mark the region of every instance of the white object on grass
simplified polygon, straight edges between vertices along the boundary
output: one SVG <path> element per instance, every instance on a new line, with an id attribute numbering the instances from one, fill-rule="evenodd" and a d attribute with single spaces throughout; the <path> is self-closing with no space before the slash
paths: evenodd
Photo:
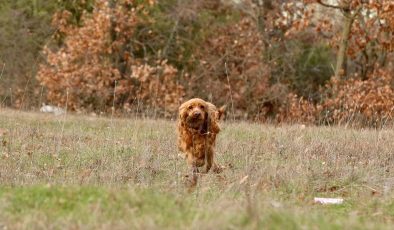
<path id="1" fill-rule="evenodd" d="M 41 109 L 40 107 L 40 112 L 47 113 L 52 113 L 57 116 L 57 115 L 61 115 L 65 113 L 65 112 L 66 111 L 61 108 L 56 106 L 46 105 L 43 102 Z"/>
<path id="2" fill-rule="evenodd" d="M 323 198 L 315 197 L 314 200 L 315 203 L 328 204 L 341 204 L 343 203 L 343 199 L 341 198 Z"/>

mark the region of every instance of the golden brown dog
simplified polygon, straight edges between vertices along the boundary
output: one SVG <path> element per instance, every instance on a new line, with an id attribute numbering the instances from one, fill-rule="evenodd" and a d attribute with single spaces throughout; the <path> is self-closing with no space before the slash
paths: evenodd
<path id="1" fill-rule="evenodd" d="M 216 137 L 220 130 L 218 123 L 224 112 L 224 107 L 217 109 L 215 105 L 198 98 L 194 98 L 182 104 L 179 109 L 178 132 L 178 149 L 184 153 L 188 164 L 191 168 L 194 176 L 198 171 L 198 167 L 205 166 L 202 172 L 207 173 L 212 167 L 214 172 L 220 172 L 221 168 L 216 165 L 214 161 L 214 148 Z"/>

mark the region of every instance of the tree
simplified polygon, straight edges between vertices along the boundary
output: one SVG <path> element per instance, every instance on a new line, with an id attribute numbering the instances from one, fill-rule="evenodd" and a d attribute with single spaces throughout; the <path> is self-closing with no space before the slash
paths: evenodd
<path id="1" fill-rule="evenodd" d="M 321 92 L 324 96 L 321 102 L 313 105 L 298 97 L 290 96 L 290 102 L 280 115 L 281 120 L 307 120 L 312 112 L 315 122 L 339 123 L 360 122 L 365 125 L 381 126 L 393 120 L 394 104 L 394 91 L 393 84 L 394 80 L 393 55 L 394 39 L 393 35 L 394 21 L 394 2 L 389 0 L 371 1 L 347 0 L 341 0 L 334 4 L 329 4 L 320 0 L 304 1 L 310 13 L 305 14 L 295 25 L 293 32 L 312 27 L 337 50 L 337 57 L 335 73 L 332 79 Z M 315 5 L 320 5 L 326 10 L 339 10 L 344 19 L 339 30 L 335 28 L 336 18 L 329 18 L 325 17 L 313 18 Z"/>
<path id="2" fill-rule="evenodd" d="M 340 12 L 342 16 L 340 20 L 342 21 L 340 30 L 334 31 L 331 41 L 334 46 L 338 48 L 334 75 L 337 79 L 341 76 L 347 76 L 353 74 L 348 72 L 348 58 L 360 62 L 361 60 L 365 63 L 358 63 L 359 66 L 364 65 L 369 69 L 361 69 L 361 75 L 365 80 L 368 73 L 373 72 L 374 65 L 377 64 L 381 67 L 387 65 L 385 57 L 388 52 L 392 52 L 393 41 L 391 27 L 394 9 L 394 3 L 389 0 L 368 1 L 352 0 L 339 0 L 332 4 L 328 3 L 323 0 L 309 0 L 305 2 L 307 6 L 317 4 L 328 10 L 332 9 Z M 325 18 L 319 21 L 316 26 L 321 31 L 334 27 L 326 25 L 335 23 L 335 18 Z"/>

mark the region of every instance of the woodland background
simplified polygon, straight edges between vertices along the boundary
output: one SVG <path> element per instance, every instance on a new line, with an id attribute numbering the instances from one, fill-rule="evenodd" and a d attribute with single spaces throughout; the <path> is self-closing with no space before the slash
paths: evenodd
<path id="1" fill-rule="evenodd" d="M 183 100 L 193 97 L 201 97 L 218 105 L 227 104 L 227 118 L 277 122 L 298 122 L 316 124 L 354 124 L 372 126 L 381 126 L 393 121 L 394 103 L 394 4 L 392 0 L 365 1 L 361 0 L 307 0 L 301 1 L 273 0 L 164 0 L 160 1 L 150 0 L 60 0 L 56 1 L 36 0 L 1 0 L 0 5 L 0 94 L 1 106 L 27 110 L 36 110 L 44 103 L 60 106 L 70 111 L 138 115 L 160 117 L 175 117 L 177 108 Z"/>

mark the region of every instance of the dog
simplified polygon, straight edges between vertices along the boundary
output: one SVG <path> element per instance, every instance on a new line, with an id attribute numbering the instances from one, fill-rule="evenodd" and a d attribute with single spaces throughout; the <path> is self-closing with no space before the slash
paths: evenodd
<path id="1" fill-rule="evenodd" d="M 219 109 L 214 105 L 199 98 L 193 98 L 183 103 L 179 108 L 179 117 L 177 126 L 178 136 L 178 148 L 184 155 L 189 166 L 192 170 L 193 179 L 196 183 L 196 175 L 200 172 L 199 168 L 204 167 L 201 172 L 204 173 L 208 173 L 210 169 L 217 173 L 221 172 L 222 168 L 214 162 L 214 148 L 217 134 L 220 132 L 219 121 L 222 117 L 225 110 L 225 105 Z"/>

